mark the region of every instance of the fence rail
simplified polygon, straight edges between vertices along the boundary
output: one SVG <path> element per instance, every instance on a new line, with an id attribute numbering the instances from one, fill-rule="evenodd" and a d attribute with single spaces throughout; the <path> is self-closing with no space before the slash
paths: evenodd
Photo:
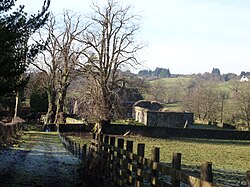
<path id="1" fill-rule="evenodd" d="M 133 153 L 133 141 L 126 141 L 126 144 L 125 143 L 124 139 L 120 138 L 117 139 L 117 147 L 116 144 L 116 138 L 105 135 L 98 138 L 96 136 L 91 142 L 90 150 L 93 156 L 99 156 L 104 157 L 109 165 L 110 172 L 111 176 L 119 186 L 175 186 L 173 187 L 180 186 L 181 183 L 190 185 L 191 186 L 196 186 L 217 187 L 222 185 L 213 183 L 212 174 L 212 163 L 208 162 L 201 165 L 201 178 L 197 178 L 185 173 L 181 171 L 181 153 L 174 153 L 172 161 L 172 167 L 169 167 L 161 163 L 160 162 L 160 149 L 156 147 L 152 149 L 152 154 L 151 159 L 144 158 L 145 148 L 145 144 L 137 144 L 137 154 Z"/>
<path id="2" fill-rule="evenodd" d="M 87 146 L 86 144 L 82 145 L 73 141 L 69 138 L 67 136 L 63 135 L 60 133 L 59 132 L 59 137 L 61 140 L 65 148 L 74 155 L 80 159 L 84 161 L 87 155 Z"/>
<path id="3" fill-rule="evenodd" d="M 145 144 L 140 143 L 137 146 L 136 154 L 133 148 L 133 141 L 126 140 L 112 136 L 105 135 L 97 136 L 94 133 L 88 151 L 94 157 L 103 157 L 106 161 L 107 169 L 109 177 L 119 186 L 131 186 L 142 187 L 146 186 L 173 187 L 178 187 L 182 185 L 186 186 L 205 187 L 218 187 L 223 185 L 213 183 L 212 166 L 212 162 L 206 162 L 201 165 L 200 174 L 200 178 L 195 177 L 182 171 L 181 170 L 181 153 L 173 153 L 172 160 L 172 167 L 168 166 L 163 163 L 160 163 L 160 148 L 156 147 L 152 149 L 151 159 L 145 158 Z M 59 135 L 65 148 L 80 159 L 84 161 L 87 155 L 87 145 L 85 144 L 82 146 L 72 141 L 66 136 L 59 133 Z M 246 186 L 250 187 L 250 171 L 246 171 Z"/>

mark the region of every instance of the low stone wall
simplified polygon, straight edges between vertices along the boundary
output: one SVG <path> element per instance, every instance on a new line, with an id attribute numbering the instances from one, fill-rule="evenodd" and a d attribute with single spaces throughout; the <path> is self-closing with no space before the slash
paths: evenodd
<path id="1" fill-rule="evenodd" d="M 250 140 L 250 131 L 225 130 L 196 129 L 188 129 L 190 128 L 183 129 L 179 128 L 161 127 L 138 126 L 134 125 L 127 125 L 113 124 L 109 124 L 111 125 L 106 125 L 102 127 L 103 133 L 106 134 L 118 135 L 122 135 L 128 132 L 132 133 L 133 134 L 138 134 L 143 136 L 159 138 L 177 137 L 192 138 L 218 139 L 233 140 Z M 59 127 L 59 131 L 62 132 L 90 132 L 91 130 L 90 126 L 86 126 L 85 124 L 60 124 Z"/>
<path id="2" fill-rule="evenodd" d="M 176 137 L 195 138 L 217 139 L 238 140 L 250 140 L 250 131 L 246 131 L 226 130 L 219 130 L 197 129 L 182 129 L 178 128 L 158 127 L 137 126 L 131 125 L 127 125 L 109 124 L 111 125 L 103 126 L 103 133 L 106 134 L 111 134 L 122 135 L 129 131 L 131 132 L 129 133 L 139 134 L 144 136 L 160 138 Z"/>
<path id="3" fill-rule="evenodd" d="M 3 144 L 8 143 L 10 139 L 15 138 L 17 137 L 17 133 L 21 130 L 21 123 L 4 123 L 0 122 L 0 144 Z"/>
<path id="4" fill-rule="evenodd" d="M 88 124 L 90 125 L 82 124 L 59 124 L 58 127 L 59 132 L 90 132 L 92 129 L 94 125 L 95 124 Z M 51 127 L 53 127 L 53 124 L 50 124 Z M 52 128 L 51 130 L 53 131 Z"/>

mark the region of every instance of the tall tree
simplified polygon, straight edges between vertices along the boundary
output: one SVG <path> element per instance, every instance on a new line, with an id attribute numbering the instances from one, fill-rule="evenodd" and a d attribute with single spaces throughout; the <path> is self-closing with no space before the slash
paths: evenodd
<path id="1" fill-rule="evenodd" d="M 148 95 L 148 99 L 151 100 L 162 102 L 164 102 L 166 99 L 166 94 L 165 94 L 167 89 L 166 85 L 162 79 L 157 79 L 159 80 L 155 80 L 150 83 L 150 85 Z"/>
<path id="2" fill-rule="evenodd" d="M 207 81 L 203 79 L 198 78 L 196 79 L 191 81 L 186 90 L 186 95 L 184 98 L 184 103 L 185 109 L 191 112 L 194 112 L 197 118 L 204 121 L 206 120 L 212 122 L 216 122 L 218 119 L 221 111 L 219 95 L 218 91 L 215 88 L 215 83 L 211 81 Z"/>
<path id="3" fill-rule="evenodd" d="M 213 68 L 212 70 L 212 74 L 215 75 L 220 75 L 220 70 L 217 68 Z"/>
<path id="4" fill-rule="evenodd" d="M 63 113 L 64 113 L 64 108 L 67 91 L 68 86 L 69 86 L 76 69 L 77 65 L 80 60 L 80 57 L 85 48 L 78 42 L 79 38 L 83 33 L 87 26 L 82 26 L 81 23 L 80 16 L 73 14 L 66 10 L 63 15 L 63 21 L 59 23 L 55 16 L 51 14 L 50 18 L 44 29 L 39 32 L 39 37 L 40 41 L 38 43 L 42 45 L 46 44 L 44 49 L 41 53 L 42 59 L 33 63 L 36 68 L 41 71 L 46 75 L 46 83 L 45 83 L 48 95 L 48 111 L 47 116 L 48 122 L 56 122 L 61 123 L 65 121 Z M 45 35 L 49 38 L 44 38 Z"/>
<path id="5" fill-rule="evenodd" d="M 229 93 L 227 91 L 223 90 L 218 92 L 219 96 L 220 104 L 221 102 L 220 107 L 220 122 L 223 123 L 224 121 L 224 117 L 225 103 L 227 98 L 229 97 Z"/>
<path id="6" fill-rule="evenodd" d="M 235 82 L 231 88 L 232 92 L 233 90 L 234 105 L 238 110 L 240 119 L 244 121 L 249 128 L 250 126 L 250 83 L 248 82 Z"/>
<path id="7" fill-rule="evenodd" d="M 29 81 L 25 89 L 25 97 L 29 99 L 30 108 L 30 112 L 36 113 L 39 112 L 47 112 L 48 107 L 47 90 L 44 88 L 46 87 L 44 79 L 46 79 L 45 74 L 42 72 L 33 72 L 29 74 Z"/>
<path id="8" fill-rule="evenodd" d="M 22 5 L 18 7 L 15 11 L 11 10 L 14 8 L 16 0 L 5 0 L 0 2 L 0 57 L 0 97 L 1 97 L 7 94 L 13 94 L 15 91 L 18 100 L 18 94 L 20 90 L 22 90 L 27 82 L 27 80 L 23 74 L 26 70 L 28 64 L 37 54 L 37 46 L 33 45 L 29 45 L 28 42 L 32 34 L 34 34 L 39 28 L 43 26 L 47 19 L 49 14 L 48 11 L 50 0 L 44 0 L 44 4 L 41 11 L 35 14 L 29 16 L 24 10 L 24 6 Z"/>
<path id="9" fill-rule="evenodd" d="M 90 79 L 95 82 L 91 86 L 96 87 L 92 90 L 96 90 L 96 95 L 93 95 L 94 101 L 100 104 L 95 107 L 103 107 L 99 114 L 98 120 L 103 123 L 109 123 L 114 116 L 115 111 L 119 97 L 116 93 L 116 90 L 121 86 L 123 81 L 119 75 L 119 70 L 127 66 L 134 66 L 139 64 L 135 54 L 144 46 L 135 41 L 135 36 L 140 27 L 138 23 L 140 16 L 132 14 L 130 6 L 123 7 L 116 1 L 112 0 L 108 0 L 104 6 L 93 4 L 94 13 L 91 19 L 91 25 L 88 29 L 82 42 L 88 47 L 87 53 L 84 54 L 87 59 L 87 62 L 85 66 L 85 72 Z"/>

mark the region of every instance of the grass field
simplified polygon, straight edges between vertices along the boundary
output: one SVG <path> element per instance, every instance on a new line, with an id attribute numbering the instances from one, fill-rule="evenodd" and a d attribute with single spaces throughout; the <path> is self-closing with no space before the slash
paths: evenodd
<path id="1" fill-rule="evenodd" d="M 182 153 L 182 163 L 186 165 L 191 165 L 200 166 L 204 162 L 208 161 L 213 163 L 213 168 L 218 169 L 239 171 L 242 172 L 249 170 L 250 160 L 250 141 L 222 140 L 200 139 L 183 138 L 165 139 L 151 138 L 136 136 L 129 136 L 125 139 L 134 141 L 134 151 L 138 143 L 145 143 L 146 147 L 145 150 L 145 154 L 148 159 L 151 155 L 151 151 L 153 147 L 160 147 L 160 161 L 168 163 L 171 162 L 173 152 L 174 153 Z M 87 137 L 69 136 L 73 139 L 83 144 L 90 144 L 91 136 Z"/>
<path id="2" fill-rule="evenodd" d="M 158 80 L 162 81 L 161 82 L 166 84 L 167 86 L 171 85 L 175 85 L 179 83 L 181 83 L 186 84 L 195 77 L 191 76 L 187 76 L 183 77 L 179 76 L 181 77 L 171 78 L 166 78 L 156 79 Z M 153 80 L 155 81 L 149 81 L 152 83 L 157 80 Z"/>
<path id="3" fill-rule="evenodd" d="M 154 147 L 159 147 L 161 156 L 160 160 L 163 162 L 171 162 L 173 153 L 182 153 L 182 163 L 186 165 L 192 165 L 199 166 L 203 162 L 209 161 L 213 163 L 213 168 L 218 169 L 229 170 L 233 170 L 245 172 L 249 169 L 250 159 L 250 141 L 236 141 L 220 140 L 198 139 L 185 139 L 181 138 L 177 139 L 159 139 L 155 138 L 135 137 L 128 137 L 127 139 L 133 140 L 135 144 L 143 142 L 146 144 L 146 157 L 150 159 L 151 153 L 151 149 Z"/>
<path id="4" fill-rule="evenodd" d="M 134 153 L 137 149 L 136 147 L 138 143 L 145 143 L 145 157 L 150 159 L 151 155 L 151 151 L 153 147 L 160 147 L 160 161 L 166 163 L 170 164 L 172 160 L 172 153 L 182 153 L 182 165 L 183 169 L 195 175 L 199 176 L 199 168 L 202 163 L 208 161 L 213 163 L 214 180 L 227 186 L 235 186 L 235 183 L 239 183 L 240 181 L 244 180 L 245 174 L 249 169 L 250 163 L 250 141 L 243 141 L 221 140 L 180 138 L 168 139 L 163 139 L 151 138 L 136 136 L 129 136 L 124 139 L 134 141 Z M 89 144 L 91 136 L 87 138 L 72 136 L 70 137 L 75 140 L 84 144 Z"/>

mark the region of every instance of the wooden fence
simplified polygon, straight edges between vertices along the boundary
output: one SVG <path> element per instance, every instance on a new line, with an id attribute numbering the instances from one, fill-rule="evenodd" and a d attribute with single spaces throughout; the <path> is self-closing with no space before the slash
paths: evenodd
<path id="1" fill-rule="evenodd" d="M 126 141 L 122 138 L 117 138 L 113 136 L 103 135 L 97 137 L 93 133 L 93 139 L 90 146 L 90 151 L 93 156 L 100 156 L 106 159 L 106 160 L 111 178 L 115 181 L 117 185 L 122 186 L 133 186 L 142 187 L 146 186 L 173 187 L 178 187 L 184 184 L 191 186 L 200 187 L 217 187 L 222 185 L 217 184 L 213 183 L 212 167 L 212 163 L 210 162 L 203 163 L 200 168 L 200 178 L 195 177 L 181 171 L 181 153 L 174 153 L 172 159 L 172 167 L 166 166 L 166 164 L 160 162 L 160 148 L 154 147 L 152 151 L 151 159 L 145 158 L 145 144 L 141 143 L 137 145 L 137 151 L 138 152 L 134 153 L 133 146 L 133 141 L 126 140 Z M 248 171 L 246 177 L 247 187 L 250 187 L 250 171 Z"/>
<path id="2" fill-rule="evenodd" d="M 84 161 L 87 155 L 87 146 L 86 144 L 82 145 L 73 141 L 69 138 L 67 136 L 63 135 L 60 133 L 59 132 L 59 137 L 61 140 L 65 148 L 74 155 L 80 159 Z"/>
<path id="3" fill-rule="evenodd" d="M 103 135 L 98 137 L 94 134 L 88 150 L 91 155 L 95 157 L 99 156 L 105 159 L 107 164 L 107 170 L 109 173 L 109 177 L 119 186 L 129 186 L 144 187 L 148 186 L 157 187 L 155 186 L 164 187 L 178 187 L 182 185 L 198 187 L 218 187 L 223 185 L 213 183 L 212 167 L 212 163 L 210 162 L 203 163 L 200 168 L 200 178 L 195 177 L 181 171 L 181 153 L 173 153 L 172 162 L 172 167 L 166 166 L 166 164 L 160 162 L 160 149 L 156 147 L 152 149 L 151 159 L 145 158 L 145 144 L 141 143 L 137 145 L 136 153 L 134 153 L 133 146 L 133 141 L 125 140 L 122 138 L 117 138 L 113 136 Z M 85 144 L 82 146 L 72 141 L 66 136 L 59 133 L 59 136 L 65 148 L 80 159 L 84 161 L 87 155 L 87 145 Z M 246 186 L 250 187 L 250 170 L 246 174 Z"/>

